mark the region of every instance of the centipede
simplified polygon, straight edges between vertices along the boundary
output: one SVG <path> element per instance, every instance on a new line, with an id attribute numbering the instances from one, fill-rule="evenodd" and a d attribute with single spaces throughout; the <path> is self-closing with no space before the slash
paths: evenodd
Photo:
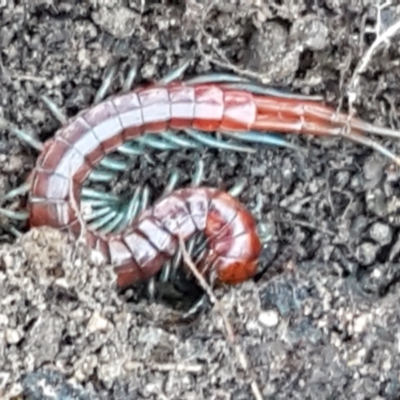
<path id="1" fill-rule="evenodd" d="M 121 93 L 104 98 L 111 79 L 107 77 L 94 104 L 69 120 L 49 98 L 42 98 L 62 125 L 54 136 L 44 143 L 22 130 L 10 126 L 11 131 L 40 152 L 35 167 L 24 185 L 8 193 L 3 200 L 27 193 L 27 209 L 19 213 L 1 208 L 0 212 L 8 216 L 28 221 L 29 227 L 48 226 L 68 231 L 76 236 L 83 233 L 88 245 L 98 251 L 114 266 L 119 287 L 125 287 L 154 276 L 178 251 L 178 236 L 188 240 L 200 232 L 205 236 L 208 246 L 199 266 L 203 273 L 213 272 L 222 283 L 237 284 L 254 277 L 261 250 L 266 243 L 253 216 L 233 195 L 218 189 L 193 185 L 189 188 L 176 189 L 176 178 L 157 202 L 151 206 L 145 201 L 146 196 L 140 188 L 123 205 L 118 197 L 108 193 L 101 193 L 84 186 L 86 181 L 110 182 L 117 172 L 128 168 L 125 162 L 110 156 L 115 153 L 127 157 L 145 154 L 147 148 L 162 150 L 196 149 L 203 146 L 229 151 L 255 153 L 259 144 L 289 148 L 294 151 L 302 151 L 300 147 L 286 140 L 286 134 L 292 133 L 309 135 L 342 137 L 379 152 L 400 166 L 400 157 L 366 134 L 370 134 L 399 139 L 399 132 L 389 128 L 379 127 L 343 113 L 337 113 L 318 98 L 283 92 L 232 74 L 212 73 L 185 80 L 179 80 L 189 63 L 182 67 L 156 82 L 131 89 L 132 81 L 125 84 Z M 91 213 L 82 219 L 75 204 L 90 205 Z"/>

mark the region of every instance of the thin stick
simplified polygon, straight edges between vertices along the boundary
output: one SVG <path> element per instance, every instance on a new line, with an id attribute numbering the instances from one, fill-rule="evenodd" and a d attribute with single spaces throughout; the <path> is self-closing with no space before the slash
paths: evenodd
<path id="1" fill-rule="evenodd" d="M 349 87 L 348 93 L 350 110 L 352 109 L 353 104 L 357 98 L 357 94 L 356 90 L 359 84 L 361 74 L 365 72 L 374 54 L 383 43 L 389 41 L 400 29 L 400 20 L 392 25 L 381 34 L 380 31 L 380 22 L 378 19 L 377 24 L 376 35 L 376 39 L 362 57 L 359 62 L 355 69 L 350 82 Z M 391 4 L 387 1 L 385 4 L 377 6 L 378 10 L 377 17 L 379 20 L 381 9 L 386 7 Z"/>
<path id="2" fill-rule="evenodd" d="M 240 364 L 244 371 L 248 372 L 248 363 L 246 358 L 244 354 L 239 345 L 235 344 L 235 339 L 234 332 L 232 326 L 224 312 L 220 303 L 214 294 L 210 286 L 206 281 L 200 272 L 198 271 L 186 249 L 186 247 L 183 238 L 179 236 L 180 249 L 182 253 L 184 261 L 198 281 L 201 286 L 206 292 L 212 302 L 220 314 L 224 322 L 224 326 L 226 331 L 226 338 L 229 343 L 233 346 L 238 360 Z M 260 390 L 256 382 L 252 380 L 250 385 L 255 399 L 258 400 L 263 400 Z"/>

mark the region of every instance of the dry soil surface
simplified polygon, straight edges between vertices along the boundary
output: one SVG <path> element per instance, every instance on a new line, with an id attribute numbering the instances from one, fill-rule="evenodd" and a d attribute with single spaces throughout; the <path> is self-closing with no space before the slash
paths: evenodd
<path id="1" fill-rule="evenodd" d="M 0 219 L 0 398 L 53 399 L 254 399 L 257 387 L 263 399 L 395 399 L 400 397 L 400 357 L 399 304 L 400 202 L 399 171 L 386 159 L 367 148 L 339 138 L 326 139 L 295 136 L 290 140 L 306 149 L 304 154 L 276 148 L 261 148 L 255 156 L 208 150 L 200 154 L 207 160 L 206 184 L 219 187 L 243 176 L 248 182 L 241 199 L 258 217 L 275 225 L 274 244 L 278 258 L 260 279 L 232 288 L 221 288 L 215 292 L 234 331 L 234 344 L 226 332 L 218 309 L 208 310 L 192 323 L 184 325 L 165 324 L 165 318 L 173 311 L 164 304 L 151 303 L 146 296 L 133 296 L 135 292 L 116 293 L 112 268 L 103 264 L 84 244 L 49 228 L 34 229 L 15 239 L 10 232 L 10 219 Z M 400 79 L 399 34 L 374 51 L 352 91 L 353 74 L 377 36 L 400 18 L 400 6 L 388 5 L 378 11 L 375 0 L 171 1 L 108 0 L 66 1 L 38 0 L 32 1 L 0 0 L 0 135 L 0 196 L 24 182 L 38 155 L 6 128 L 9 123 L 33 133 L 42 141 L 51 137 L 60 125 L 39 99 L 46 94 L 71 116 L 93 103 L 94 96 L 112 64 L 119 67 L 111 92 L 116 94 L 135 58 L 140 66 L 136 83 L 160 78 L 191 56 L 193 61 L 186 75 L 191 76 L 210 71 L 238 72 L 289 91 L 320 96 L 334 108 L 349 111 L 349 91 L 353 112 L 373 124 L 398 128 Z M 173 166 L 188 172 L 195 153 L 152 154 L 152 161 L 141 161 L 130 177 L 157 185 Z M 24 206 L 22 197 L 4 205 L 12 211 Z M 400 152 L 399 143 L 386 139 L 384 144 Z M 242 365 L 240 354 L 244 355 L 248 367 Z"/>

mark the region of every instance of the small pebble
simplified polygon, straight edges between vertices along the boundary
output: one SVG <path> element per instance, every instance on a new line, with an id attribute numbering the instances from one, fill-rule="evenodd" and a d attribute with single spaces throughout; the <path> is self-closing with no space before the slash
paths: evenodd
<path id="1" fill-rule="evenodd" d="M 109 321 L 101 316 L 98 312 L 95 311 L 89 321 L 88 324 L 87 328 L 90 333 L 93 333 L 97 331 L 105 331 L 110 325 Z"/>
<path id="2" fill-rule="evenodd" d="M 366 242 L 359 246 L 356 253 L 358 261 L 363 265 L 366 266 L 370 265 L 375 261 L 377 253 L 379 246 L 368 242 Z"/>
<path id="3" fill-rule="evenodd" d="M 305 48 L 315 51 L 320 51 L 324 49 L 329 45 L 328 36 L 328 27 L 320 20 L 316 17 L 311 14 L 305 17 L 296 19 L 291 29 L 291 35 L 293 39 L 297 39 L 299 43 L 303 44 Z"/>
<path id="4" fill-rule="evenodd" d="M 5 336 L 7 343 L 11 345 L 16 344 L 20 341 L 22 337 L 20 333 L 17 330 L 13 329 L 7 329 L 5 333 Z"/>
<path id="5" fill-rule="evenodd" d="M 366 330 L 367 325 L 370 320 L 370 315 L 368 314 L 362 314 L 354 320 L 354 332 L 357 333 L 361 333 Z"/>
<path id="6" fill-rule="evenodd" d="M 378 222 L 376 222 L 370 227 L 369 232 L 371 238 L 382 246 L 389 244 L 392 240 L 392 230 L 390 226 L 384 223 Z"/>
<path id="7" fill-rule="evenodd" d="M 266 327 L 273 327 L 277 325 L 279 321 L 279 317 L 278 313 L 274 310 L 267 310 L 269 311 L 264 311 L 259 314 L 259 323 Z"/>

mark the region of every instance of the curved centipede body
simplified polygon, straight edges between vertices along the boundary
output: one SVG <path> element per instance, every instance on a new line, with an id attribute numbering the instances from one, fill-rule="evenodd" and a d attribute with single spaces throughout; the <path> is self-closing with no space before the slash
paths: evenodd
<path id="1" fill-rule="evenodd" d="M 190 126 L 204 130 L 249 128 L 243 123 L 244 115 L 238 114 L 237 109 L 246 110 L 245 101 L 254 109 L 254 104 L 248 95 L 238 99 L 237 93 L 224 93 L 220 88 L 207 85 L 189 86 L 175 84 L 164 87 L 151 87 L 112 98 L 82 113 L 59 131 L 52 140 L 47 143 L 30 178 L 31 186 L 28 203 L 30 226 L 47 225 L 71 231 L 76 235 L 81 233 L 82 227 L 76 208 L 79 203 L 79 193 L 81 185 L 98 162 L 126 141 L 148 132 L 163 132 L 167 127 L 174 129 Z M 158 272 L 165 260 L 164 254 L 171 256 L 176 252 L 176 235 L 181 234 L 186 240 L 197 230 L 204 231 L 207 237 L 215 234 L 210 227 L 216 218 L 229 225 L 230 239 L 225 237 L 226 254 L 221 253 L 221 242 L 210 240 L 211 250 L 215 244 L 219 257 L 216 261 L 219 278 L 225 282 L 235 283 L 247 279 L 255 273 L 254 262 L 260 251 L 260 242 L 255 233 L 255 224 L 250 215 L 237 201 L 225 194 L 203 189 L 193 189 L 172 194 L 153 209 L 153 231 L 144 233 L 144 224 L 150 224 L 145 215 L 139 218 L 141 225 L 129 229 L 127 234 L 102 237 L 91 232 L 86 233 L 89 243 L 99 250 L 119 270 L 119 284 L 125 286 L 138 280 L 144 280 Z M 164 229 L 169 220 L 174 220 L 174 205 L 187 221 L 182 227 L 183 231 Z M 194 224 L 190 212 L 185 208 L 185 204 L 200 207 L 196 211 L 201 214 L 197 217 L 207 221 L 206 225 Z M 205 118 L 214 112 L 213 107 L 219 108 L 224 102 L 228 105 L 221 109 L 220 121 Z M 165 243 L 151 243 L 153 234 L 167 235 Z M 235 271 L 227 265 L 228 261 L 237 267 Z M 216 96 L 221 99 L 220 104 L 214 101 L 209 104 Z M 230 214 L 231 221 L 226 220 L 226 214 Z M 228 245 L 230 241 L 235 244 L 233 248 Z M 223 204 L 216 209 L 218 201 Z M 252 115 L 246 112 L 246 118 Z M 237 251 L 235 258 L 232 251 Z M 209 215 L 219 215 L 214 218 Z"/>
<path id="2" fill-rule="evenodd" d="M 334 111 L 325 105 L 304 96 L 287 94 L 253 84 L 234 76 L 218 75 L 211 77 L 199 77 L 186 82 L 170 81 L 143 87 L 111 97 L 99 104 L 85 110 L 63 125 L 51 140 L 42 145 L 35 142 L 20 131 L 15 133 L 42 151 L 29 178 L 28 212 L 30 227 L 46 225 L 70 231 L 75 235 L 84 234 L 89 244 L 100 251 L 116 268 L 119 286 L 126 286 L 139 280 L 145 280 L 159 271 L 164 261 L 176 253 L 178 236 L 187 239 L 202 231 L 208 240 L 208 253 L 201 266 L 204 272 L 214 268 L 220 282 L 238 283 L 254 275 L 256 262 L 261 250 L 261 241 L 257 234 L 253 218 L 239 202 L 226 193 L 206 188 L 184 189 L 165 196 L 131 223 L 120 233 L 101 234 L 94 229 L 89 229 L 79 215 L 78 207 L 82 192 L 82 185 L 99 163 L 116 150 L 121 151 L 127 142 L 141 141 L 158 149 L 169 149 L 184 146 L 195 149 L 196 143 L 177 138 L 172 132 L 182 130 L 201 143 L 233 151 L 249 151 L 245 146 L 237 146 L 203 136 L 200 132 L 218 132 L 243 141 L 281 146 L 299 150 L 297 146 L 272 136 L 267 131 L 281 133 L 291 132 L 327 136 L 342 136 L 377 150 L 400 165 L 400 158 L 390 151 L 365 135 L 366 132 L 388 137 L 400 137 L 399 133 L 390 129 L 376 126 Z M 149 135 L 157 138 L 157 133 L 171 141 L 167 145 L 156 140 L 144 139 Z M 124 147 L 123 152 L 142 154 L 135 149 Z M 111 175 L 97 174 L 97 178 L 102 179 Z"/>

